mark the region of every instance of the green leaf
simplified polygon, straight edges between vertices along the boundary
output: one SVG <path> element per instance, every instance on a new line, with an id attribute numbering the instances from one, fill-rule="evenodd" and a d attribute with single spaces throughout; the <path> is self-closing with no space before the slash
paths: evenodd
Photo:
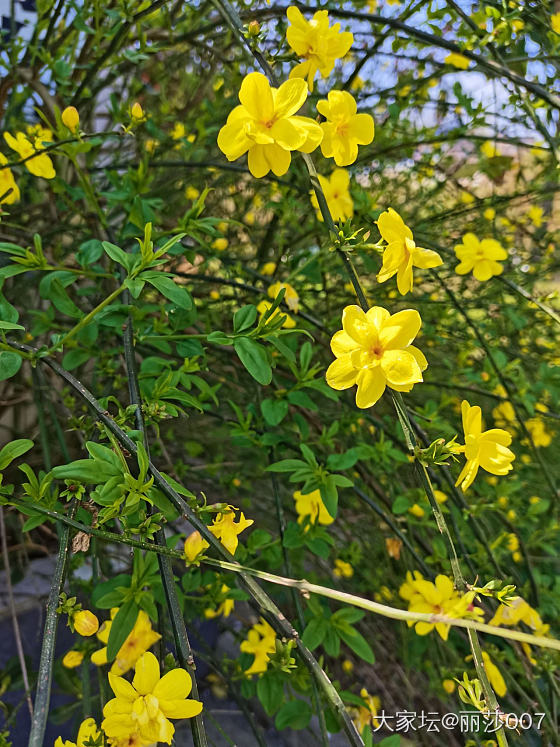
<path id="1" fill-rule="evenodd" d="M 26 439 L 17 439 L 5 445 L 0 451 L 0 470 L 5 469 L 13 460 L 27 452 L 33 447 L 34 443 L 32 440 Z"/>
<path id="2" fill-rule="evenodd" d="M 299 700 L 292 700 L 282 706 L 279 711 L 275 719 L 275 726 L 280 732 L 284 729 L 289 728 L 296 730 L 300 730 L 307 727 L 311 719 L 312 712 L 310 707 L 305 701 Z"/>
<path id="3" fill-rule="evenodd" d="M 301 460 L 295 459 L 286 459 L 274 463 L 270 465 L 266 468 L 266 471 L 279 472 L 290 472 L 304 468 L 308 467 L 307 463 Z"/>
<path id="4" fill-rule="evenodd" d="M 306 627 L 302 637 L 302 642 L 312 651 L 322 643 L 330 626 L 330 622 L 324 618 L 315 617 L 317 618 L 312 618 Z"/>
<path id="5" fill-rule="evenodd" d="M 275 713 L 282 701 L 283 695 L 283 683 L 276 674 L 270 673 L 266 673 L 257 681 L 257 695 L 266 712 L 270 716 Z"/>
<path id="6" fill-rule="evenodd" d="M 267 398 L 261 402 L 261 411 L 265 420 L 268 425 L 275 426 L 281 422 L 287 414 L 289 408 L 288 403 L 284 400 L 278 400 Z"/>
<path id="7" fill-rule="evenodd" d="M 160 273 L 142 273 L 139 278 L 149 283 L 159 291 L 164 296 L 177 306 L 188 311 L 193 308 L 193 302 L 191 297 L 186 288 L 175 283 L 172 278 L 166 276 Z"/>
<path id="8" fill-rule="evenodd" d="M 122 573 L 117 575 L 105 582 L 100 583 L 94 587 L 91 596 L 91 601 L 93 606 L 103 609 L 109 609 L 115 606 L 120 606 L 123 599 L 123 593 L 116 588 L 125 588 L 130 586 L 131 582 L 131 577 L 127 574 Z M 114 599 L 105 599 L 113 594 L 119 595 Z"/>
<path id="9" fill-rule="evenodd" d="M 7 351 L 2 351 L 0 354 L 0 381 L 6 380 L 17 374 L 22 364 L 22 358 L 15 353 Z"/>
<path id="10" fill-rule="evenodd" d="M 79 308 L 73 303 L 61 282 L 56 278 L 51 281 L 48 294 L 48 298 L 61 313 L 74 318 L 79 318 L 83 316 Z"/>
<path id="11" fill-rule="evenodd" d="M 234 348 L 240 360 L 246 369 L 255 380 L 262 385 L 269 385 L 272 379 L 272 371 L 267 356 L 266 350 L 263 346 L 251 339 L 246 337 L 241 337 L 234 340 Z"/>
<path id="12" fill-rule="evenodd" d="M 64 355 L 62 363 L 64 370 L 70 371 L 78 367 L 82 364 L 91 359 L 92 355 L 88 350 L 80 349 L 74 349 Z"/>
<path id="13" fill-rule="evenodd" d="M 333 475 L 329 475 L 325 480 L 325 482 L 320 485 L 320 491 L 321 497 L 326 508 L 330 515 L 336 519 L 338 503 L 338 490 Z"/>
<path id="14" fill-rule="evenodd" d="M 351 628 L 352 632 L 351 634 L 347 628 L 337 628 L 338 635 L 351 649 L 355 654 L 368 663 L 372 665 L 375 661 L 374 653 L 364 637 L 357 631 Z"/>
<path id="15" fill-rule="evenodd" d="M 132 630 L 138 617 L 139 609 L 134 600 L 129 600 L 120 607 L 112 623 L 107 644 L 107 658 L 109 662 L 114 660 L 119 650 Z"/>
<path id="16" fill-rule="evenodd" d="M 128 270 L 130 269 L 132 257 L 119 247 L 107 241 L 103 241 L 102 244 L 104 250 L 111 259 L 124 267 Z"/>
<path id="17" fill-rule="evenodd" d="M 88 484 L 94 484 L 105 483 L 112 477 L 116 476 L 115 468 L 108 463 L 92 459 L 81 459 L 65 465 L 61 465 L 57 466 L 52 469 L 53 476 L 57 479 L 67 479 L 74 480 Z"/>
<path id="18" fill-rule="evenodd" d="M 350 449 L 343 454 L 331 454 L 327 460 L 327 465 L 328 469 L 335 471 L 348 469 L 354 466 L 358 460 L 358 455 L 355 449 Z"/>
<path id="19" fill-rule="evenodd" d="M 0 320 L 0 329 L 15 330 L 25 330 L 25 327 L 15 323 Z"/>
<path id="20" fill-rule="evenodd" d="M 253 325 L 257 317 L 257 308 L 251 304 L 242 307 L 235 312 L 233 319 L 233 326 L 234 332 L 239 333 Z"/>

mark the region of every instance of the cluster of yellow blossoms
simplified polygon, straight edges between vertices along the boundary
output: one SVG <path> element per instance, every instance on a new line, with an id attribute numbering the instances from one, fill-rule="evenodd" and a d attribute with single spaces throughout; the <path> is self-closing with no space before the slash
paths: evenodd
<path id="1" fill-rule="evenodd" d="M 238 535 L 255 522 L 251 519 L 246 519 L 243 512 L 239 513 L 238 522 L 235 519 L 237 508 L 228 505 L 226 510 L 218 514 L 209 528 L 210 532 L 214 535 L 231 554 L 235 554 L 239 542 Z M 201 533 L 196 530 L 187 537 L 184 546 L 184 558 L 188 564 L 196 563 L 198 557 L 209 547 L 209 543 L 201 537 Z"/>
<path id="2" fill-rule="evenodd" d="M 409 612 L 425 613 L 453 618 L 468 618 L 480 621 L 483 615 L 482 609 L 474 606 L 475 592 L 470 591 L 462 594 L 455 590 L 452 582 L 446 575 L 438 575 L 433 582 L 427 581 L 417 570 L 413 574 L 407 571 L 406 582 L 399 588 L 399 595 L 409 603 Z M 447 640 L 450 628 L 449 624 L 442 622 L 407 621 L 409 627 L 414 626 L 417 635 L 426 635 L 435 628 L 442 639 Z"/>
<path id="3" fill-rule="evenodd" d="M 252 175 L 258 178 L 265 176 L 271 171 L 277 176 L 285 175 L 291 163 L 291 151 L 310 153 L 320 146 L 324 157 L 334 159 L 337 166 L 349 165 L 357 159 L 358 146 L 371 144 L 374 136 L 374 122 L 369 114 L 357 112 L 357 104 L 352 95 L 345 91 L 331 90 L 326 99 L 317 102 L 317 111 L 326 119 L 322 123 L 298 114 L 313 86 L 313 80 L 318 70 L 324 78 L 330 73 L 336 60 L 347 54 L 353 41 L 352 33 L 340 31 L 340 23 L 329 27 L 328 11 L 317 11 L 311 21 L 306 21 L 297 7 L 290 7 L 287 12 L 290 23 L 287 33 L 287 40 L 292 49 L 305 60 L 290 71 L 290 78 L 277 88 L 271 86 L 266 76 L 257 72 L 249 73 L 243 80 L 239 93 L 240 105 L 234 108 L 218 135 L 218 145 L 229 161 L 233 161 L 248 153 L 248 166 Z"/>
<path id="4" fill-rule="evenodd" d="M 276 639 L 276 635 L 274 630 L 264 618 L 260 618 L 259 622 L 253 625 L 249 631 L 246 639 L 241 643 L 240 648 L 241 652 L 252 654 L 254 659 L 250 667 L 245 671 L 245 675 L 260 674 L 266 671 L 271 653 L 275 651 L 276 647 L 275 643 Z"/>

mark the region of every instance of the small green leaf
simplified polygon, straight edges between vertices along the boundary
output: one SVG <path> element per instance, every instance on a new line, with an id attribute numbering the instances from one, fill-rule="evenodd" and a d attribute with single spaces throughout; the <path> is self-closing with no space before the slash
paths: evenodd
<path id="1" fill-rule="evenodd" d="M 284 400 L 278 400 L 267 398 L 261 402 L 261 411 L 265 420 L 268 425 L 275 426 L 281 422 L 287 414 L 289 408 L 288 403 Z"/>
<path id="2" fill-rule="evenodd" d="M 253 325 L 257 317 L 257 308 L 251 304 L 242 307 L 235 312 L 233 319 L 233 326 L 234 332 L 239 333 Z"/>
<path id="3" fill-rule="evenodd" d="M 330 625 L 329 621 L 324 618 L 320 618 L 312 618 L 306 627 L 302 637 L 302 642 L 312 651 L 322 643 L 327 633 L 327 630 Z"/>
<path id="4" fill-rule="evenodd" d="M 280 732 L 284 729 L 289 728 L 296 730 L 300 730 L 307 727 L 311 719 L 312 712 L 310 707 L 305 701 L 299 700 L 293 700 L 282 705 L 275 719 L 275 726 Z"/>
<path id="5" fill-rule="evenodd" d="M 9 379 L 17 373 L 21 367 L 22 363 L 22 358 L 15 353 L 7 351 L 2 351 L 0 354 L 0 382 Z"/>
<path id="6" fill-rule="evenodd" d="M 186 288 L 175 283 L 172 278 L 166 276 L 161 273 L 150 272 L 152 273 L 142 273 L 138 278 L 149 283 L 159 291 L 164 296 L 177 306 L 188 311 L 193 308 L 193 302 L 191 297 Z"/>
<path id="7" fill-rule="evenodd" d="M 263 346 L 251 339 L 246 337 L 241 337 L 234 340 L 234 348 L 240 360 L 246 369 L 256 381 L 262 385 L 269 385 L 272 379 L 272 371 L 267 356 L 266 350 Z"/>
<path id="8" fill-rule="evenodd" d="M 34 443 L 32 440 L 26 439 L 17 439 L 5 445 L 0 451 L 0 470 L 5 469 L 13 460 L 27 452 L 33 447 Z"/>
<path id="9" fill-rule="evenodd" d="M 108 661 L 113 661 L 119 650 L 134 627 L 139 611 L 137 604 L 133 600 L 129 600 L 120 607 L 112 623 L 107 644 L 107 657 Z"/>
<path id="10" fill-rule="evenodd" d="M 369 664 L 373 664 L 375 661 L 374 653 L 364 637 L 357 631 L 350 627 L 351 633 L 345 628 L 337 628 L 337 631 L 340 637 L 351 649 L 358 656 Z"/>
<path id="11" fill-rule="evenodd" d="M 282 701 L 283 693 L 283 682 L 273 673 L 266 672 L 257 682 L 257 695 L 266 712 L 270 717 L 277 709 Z"/>

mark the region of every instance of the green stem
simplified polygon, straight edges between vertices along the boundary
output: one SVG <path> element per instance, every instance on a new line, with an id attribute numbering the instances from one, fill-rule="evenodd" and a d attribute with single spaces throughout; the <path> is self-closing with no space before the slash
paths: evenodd
<path id="1" fill-rule="evenodd" d="M 121 285 L 107 297 L 101 303 L 85 316 L 70 330 L 64 336 L 56 345 L 47 350 L 47 354 L 51 354 L 57 349 L 62 349 L 66 343 L 93 320 L 97 314 L 114 301 L 125 289 L 125 285 Z"/>

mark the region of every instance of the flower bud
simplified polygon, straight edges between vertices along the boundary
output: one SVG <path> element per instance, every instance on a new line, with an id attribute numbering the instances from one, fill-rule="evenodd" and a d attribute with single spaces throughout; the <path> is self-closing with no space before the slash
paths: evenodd
<path id="1" fill-rule="evenodd" d="M 184 557 L 188 564 L 193 563 L 202 552 L 209 547 L 209 543 L 203 539 L 199 531 L 194 531 L 186 538 L 184 545 Z"/>
<path id="2" fill-rule="evenodd" d="M 247 26 L 249 36 L 254 37 L 252 38 L 257 37 L 261 30 L 259 22 L 255 20 L 253 20 L 248 24 L 248 28 Z"/>
<path id="3" fill-rule="evenodd" d="M 144 117 L 144 113 L 142 107 L 139 102 L 135 102 L 131 109 L 131 116 L 133 120 L 138 121 L 142 120 Z"/>
<path id="4" fill-rule="evenodd" d="M 61 118 L 63 123 L 70 131 L 74 132 L 78 129 L 79 125 L 79 114 L 77 110 L 74 106 L 69 106 L 64 109 L 62 113 Z"/>
<path id="5" fill-rule="evenodd" d="M 80 666 L 84 658 L 84 653 L 80 651 L 72 650 L 67 652 L 65 656 L 63 657 L 62 664 L 65 668 L 72 669 Z"/>
<path id="6" fill-rule="evenodd" d="M 91 636 L 95 634 L 99 627 L 99 622 L 96 616 L 90 610 L 81 610 L 74 615 L 73 620 L 73 624 L 76 632 L 85 637 Z"/>

